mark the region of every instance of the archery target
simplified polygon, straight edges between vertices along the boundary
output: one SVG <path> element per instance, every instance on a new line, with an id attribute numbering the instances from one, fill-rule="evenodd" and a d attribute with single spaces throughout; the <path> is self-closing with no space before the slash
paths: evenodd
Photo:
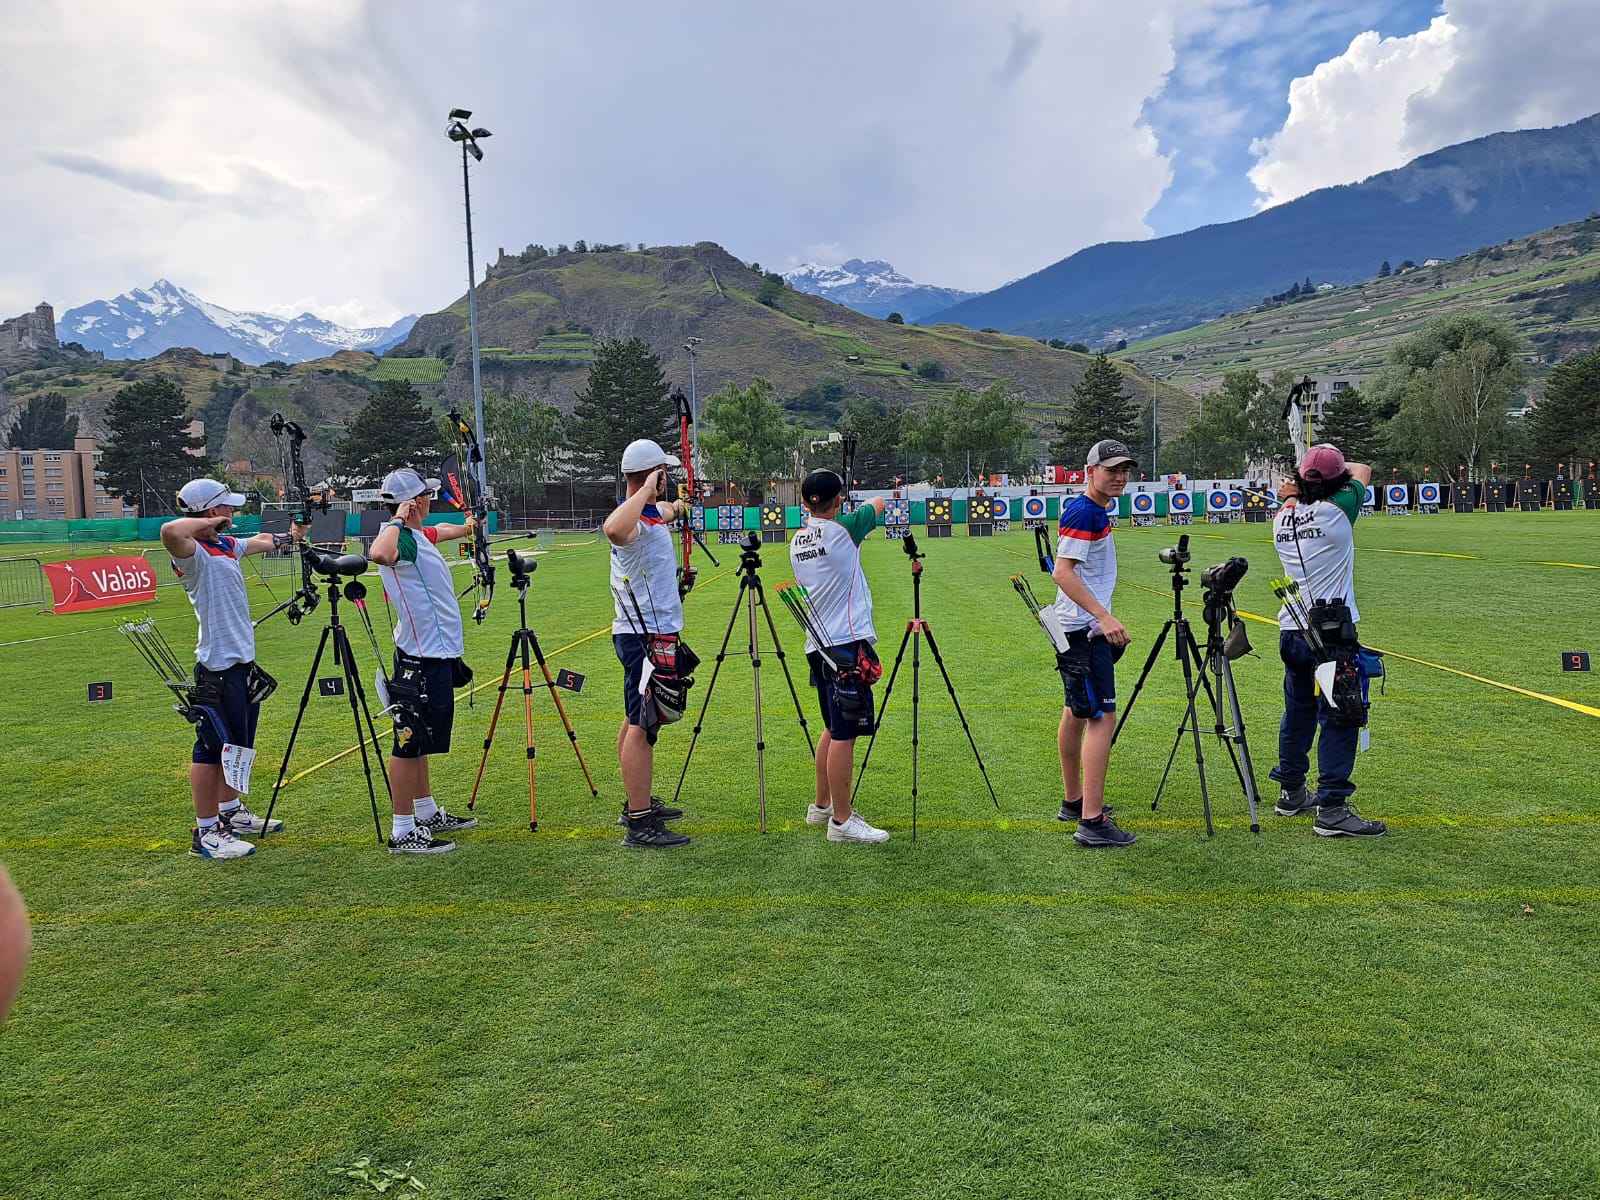
<path id="1" fill-rule="evenodd" d="M 1105 511 L 1112 516 L 1117 516 L 1119 512 L 1119 502 L 1118 498 L 1112 498 L 1105 506 Z"/>
<path id="2" fill-rule="evenodd" d="M 1441 494 L 1439 484 L 1431 482 L 1425 482 L 1417 486 L 1417 500 L 1419 504 L 1430 505 L 1435 505 L 1439 503 Z"/>
<path id="3" fill-rule="evenodd" d="M 1372 507 L 1376 505 L 1377 499 L 1377 493 L 1375 488 L 1370 483 L 1365 486 L 1365 497 L 1363 503 L 1365 507 Z"/>
<path id="4" fill-rule="evenodd" d="M 1046 504 L 1043 497 L 1029 496 L 1023 501 L 1023 514 L 1026 519 L 1035 520 L 1046 519 Z"/>
<path id="5" fill-rule="evenodd" d="M 1133 495 L 1131 502 L 1132 509 L 1135 514 L 1153 514 L 1155 507 L 1155 500 L 1153 495 L 1147 492 L 1138 492 Z"/>
<path id="6" fill-rule="evenodd" d="M 1409 497 L 1407 485 L 1396 483 L 1385 485 L 1385 505 L 1395 507 L 1409 507 Z"/>
<path id="7" fill-rule="evenodd" d="M 760 509 L 760 522 L 763 529 L 783 529 L 785 522 L 785 512 L 782 506 L 775 504 L 767 504 Z"/>
<path id="8" fill-rule="evenodd" d="M 742 506 L 736 505 L 720 505 L 718 509 L 718 530 L 739 530 L 743 529 L 744 514 Z"/>
<path id="9" fill-rule="evenodd" d="M 705 509 L 701 506 L 695 506 L 691 511 L 691 528 L 696 531 L 701 532 L 705 532 L 706 524 Z"/>
<path id="10" fill-rule="evenodd" d="M 1168 500 L 1169 512 L 1182 514 L 1192 511 L 1192 497 L 1187 491 L 1177 490 L 1169 493 Z"/>
<path id="11" fill-rule="evenodd" d="M 1003 498 L 995 496 L 992 500 L 992 516 L 995 521 L 1008 521 L 1010 513 L 1009 503 Z"/>
<path id="12" fill-rule="evenodd" d="M 926 506 L 926 522 L 929 526 L 942 525 L 949 525 L 952 520 L 953 510 L 951 500 L 947 497 L 937 497 L 928 499 Z"/>
<path id="13" fill-rule="evenodd" d="M 885 512 L 885 526 L 908 526 L 910 522 L 910 500 L 903 498 L 889 499 Z"/>
<path id="14" fill-rule="evenodd" d="M 1216 512 L 1226 511 L 1229 505 L 1229 498 L 1228 493 L 1221 491 L 1211 491 L 1207 497 L 1207 506 L 1209 511 Z"/>
<path id="15" fill-rule="evenodd" d="M 1229 492 L 1227 502 L 1230 509 L 1237 510 L 1243 508 L 1244 498 L 1243 493 L 1237 492 Z"/>

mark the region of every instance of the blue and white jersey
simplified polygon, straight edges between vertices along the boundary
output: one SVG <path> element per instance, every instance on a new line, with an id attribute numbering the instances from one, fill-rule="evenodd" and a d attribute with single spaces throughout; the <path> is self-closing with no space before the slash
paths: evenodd
<path id="1" fill-rule="evenodd" d="M 642 512 L 636 538 L 625 546 L 611 545 L 610 578 L 614 608 L 613 634 L 637 633 L 641 614 L 645 633 L 681 633 L 683 626 L 682 600 L 678 593 L 673 541 L 671 531 L 655 504 L 646 504 Z M 628 592 L 629 585 L 638 602 L 637 613 Z"/>
<path id="2" fill-rule="evenodd" d="M 1117 575 L 1117 564 L 1109 514 L 1086 494 L 1081 494 L 1063 503 L 1058 530 L 1057 558 L 1071 559 L 1080 564 L 1075 573 L 1099 603 L 1109 612 Z M 1069 632 L 1087 628 L 1095 623 L 1090 613 L 1080 607 L 1058 588 L 1056 611 L 1063 630 Z"/>
<path id="3" fill-rule="evenodd" d="M 200 626 L 195 660 L 210 671 L 222 671 L 232 666 L 253 662 L 255 657 L 254 633 L 241 563 L 246 554 L 245 543 L 240 539 L 220 533 L 215 541 L 195 540 L 196 552 L 187 558 L 171 558 L 173 568 L 195 611 Z"/>

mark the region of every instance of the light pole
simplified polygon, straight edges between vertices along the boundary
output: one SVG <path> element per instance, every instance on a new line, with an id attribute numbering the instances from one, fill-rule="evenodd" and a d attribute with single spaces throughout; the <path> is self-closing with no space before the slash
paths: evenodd
<path id="1" fill-rule="evenodd" d="M 480 163 L 484 155 L 476 141 L 491 136 L 491 131 L 481 127 L 469 130 L 464 122 L 472 115 L 469 109 L 451 109 L 447 131 L 448 139 L 461 144 L 468 270 L 469 321 L 474 409 L 476 436 L 480 449 L 485 447 L 484 411 L 481 381 L 470 198 L 468 155 Z M 486 454 L 481 454 L 478 466 L 478 479 L 480 495 L 487 497 L 489 492 L 486 474 Z"/>
<path id="2" fill-rule="evenodd" d="M 690 357 L 691 383 L 691 431 L 693 439 L 691 449 L 693 460 L 692 465 L 696 482 L 701 478 L 701 468 L 698 446 L 698 420 L 697 397 L 696 364 L 697 346 L 703 341 L 698 337 L 688 337 L 683 347 Z M 691 497 L 690 504 L 694 503 L 699 497 Z"/>

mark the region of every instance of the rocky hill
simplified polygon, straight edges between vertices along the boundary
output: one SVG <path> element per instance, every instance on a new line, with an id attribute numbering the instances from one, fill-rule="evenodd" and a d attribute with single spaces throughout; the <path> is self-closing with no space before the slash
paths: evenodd
<path id="1" fill-rule="evenodd" d="M 1600 207 L 1600 114 L 1560 128 L 1496 134 L 1446 148 L 1356 184 L 1322 189 L 1245 219 L 1142 242 L 1108 243 L 1089 247 L 1026 278 L 923 319 L 924 324 L 951 322 L 1102 345 L 1113 339 L 1155 336 L 1239 310 L 1304 279 L 1343 285 L 1371 277 L 1383 261 L 1446 259 L 1582 218 Z"/>

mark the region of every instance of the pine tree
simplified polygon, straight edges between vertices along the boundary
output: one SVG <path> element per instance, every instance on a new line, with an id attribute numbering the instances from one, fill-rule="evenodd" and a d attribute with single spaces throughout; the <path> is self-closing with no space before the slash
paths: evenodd
<path id="1" fill-rule="evenodd" d="M 106 475 L 106 491 L 131 493 L 138 498 L 142 515 L 150 494 L 169 497 L 190 479 L 206 474 L 207 464 L 198 454 L 204 450 L 203 439 L 192 437 L 186 432 L 188 405 L 180 382 L 170 377 L 157 377 L 137 382 L 119 390 L 107 406 L 105 418 L 109 442 L 99 464 Z"/>
<path id="2" fill-rule="evenodd" d="M 1057 423 L 1057 439 L 1050 446 L 1051 461 L 1058 463 L 1079 462 L 1096 441 L 1113 437 L 1127 442 L 1136 435 L 1137 413 L 1133 398 L 1124 392 L 1124 377 L 1103 352 L 1092 360 L 1083 378 L 1075 385 L 1067 408 L 1066 419 Z"/>
<path id="3" fill-rule="evenodd" d="M 1532 462 L 1545 474 L 1553 473 L 1556 463 L 1566 463 L 1571 469 L 1575 456 L 1581 466 L 1600 453 L 1600 348 L 1568 358 L 1554 368 L 1548 378 L 1543 396 L 1526 419 L 1527 448 Z"/>
<path id="4" fill-rule="evenodd" d="M 659 357 L 644 340 L 635 337 L 625 342 L 612 338 L 599 344 L 584 390 L 579 393 L 568 427 L 573 466 L 590 478 L 620 477 L 621 453 L 631 441 L 646 437 L 665 443 L 676 416 Z"/>
<path id="5" fill-rule="evenodd" d="M 1392 269 L 1388 260 L 1384 260 L 1381 264 L 1378 274 L 1378 278 L 1388 278 L 1392 273 Z"/>
<path id="6" fill-rule="evenodd" d="M 32 397 L 26 402 L 8 434 L 7 446 L 14 449 L 71 449 L 78 430 L 78 417 L 67 415 L 67 400 L 60 392 L 51 392 L 41 396 Z"/>
<path id="7" fill-rule="evenodd" d="M 1357 387 L 1347 387 L 1334 395 L 1325 408 L 1317 433 L 1318 440 L 1331 443 L 1339 447 L 1349 461 L 1371 464 L 1380 456 L 1381 446 L 1376 433 L 1376 420 L 1372 409 Z"/>
<path id="8" fill-rule="evenodd" d="M 437 472 L 443 457 L 444 433 L 439 419 L 424 406 L 423 401 L 408 380 L 387 381 L 349 423 L 343 436 L 335 440 L 333 473 L 338 482 L 348 487 L 376 487 L 388 472 L 407 465 L 425 476 Z"/>

